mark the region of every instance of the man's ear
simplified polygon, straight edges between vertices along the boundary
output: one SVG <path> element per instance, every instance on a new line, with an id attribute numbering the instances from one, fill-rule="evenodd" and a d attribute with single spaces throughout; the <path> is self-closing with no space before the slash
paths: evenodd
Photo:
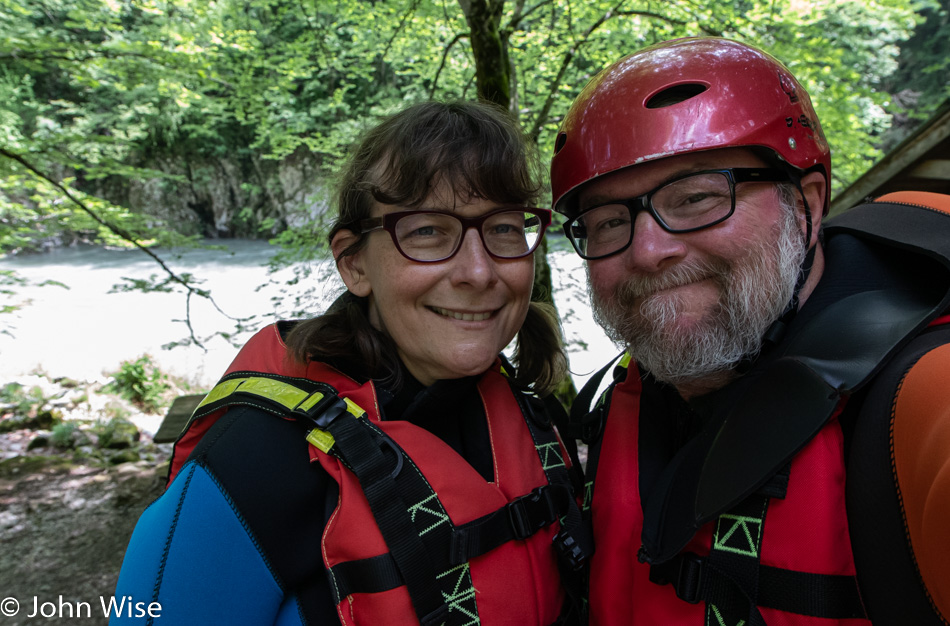
<path id="1" fill-rule="evenodd" d="M 372 289 L 362 265 L 362 249 L 350 254 L 342 255 L 343 252 L 359 241 L 359 235 L 347 229 L 341 229 L 333 237 L 331 241 L 331 250 L 336 261 L 336 265 L 342 279 L 350 292 L 359 297 L 366 297 L 371 293 Z"/>
<path id="2" fill-rule="evenodd" d="M 808 204 L 810 211 L 812 240 L 808 243 L 809 247 L 816 244 L 822 219 L 826 196 L 828 192 L 827 186 L 827 182 L 823 173 L 818 171 L 812 171 L 802 177 L 800 182 L 803 195 Z M 805 231 L 805 224 L 802 223 L 804 233 Z"/>

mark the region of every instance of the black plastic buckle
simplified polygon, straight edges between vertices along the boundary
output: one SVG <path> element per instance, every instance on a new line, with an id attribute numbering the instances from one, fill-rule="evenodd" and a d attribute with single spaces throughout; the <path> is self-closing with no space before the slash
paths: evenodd
<path id="1" fill-rule="evenodd" d="M 685 602 L 692 604 L 696 604 L 703 600 L 703 596 L 705 580 L 704 569 L 704 559 L 694 554 L 688 553 L 682 555 L 675 585 L 676 595 Z"/>
<path id="2" fill-rule="evenodd" d="M 552 423 L 546 407 L 541 399 L 535 396 L 526 393 L 522 395 L 524 402 L 524 407 L 529 418 L 536 426 L 545 431 L 550 431 L 552 427 Z"/>
<path id="3" fill-rule="evenodd" d="M 394 469 L 390 474 L 393 479 L 396 479 L 403 467 L 403 455 L 400 450 L 392 440 L 388 437 L 384 436 L 380 441 L 380 450 L 382 451 L 387 448 L 395 455 L 396 461 L 396 465 Z"/>
<path id="4" fill-rule="evenodd" d="M 448 616 L 449 608 L 447 604 L 443 603 L 427 615 L 421 616 L 419 621 L 421 626 L 439 626 L 445 623 Z"/>
<path id="5" fill-rule="evenodd" d="M 580 439 L 589 445 L 599 440 L 603 432 L 606 420 L 605 409 L 603 404 L 599 403 L 596 407 L 584 416 L 582 421 L 578 426 L 578 434 Z"/>
<path id="6" fill-rule="evenodd" d="M 567 565 L 568 568 L 573 571 L 580 571 L 585 565 L 589 556 L 570 532 L 566 529 L 562 529 L 554 538 L 554 544 L 560 561 Z"/>
<path id="7" fill-rule="evenodd" d="M 552 522 L 556 514 L 547 496 L 548 489 L 544 487 L 538 487 L 531 492 L 511 502 L 506 506 L 514 538 L 520 540 L 528 538 L 541 528 Z"/>
<path id="8" fill-rule="evenodd" d="M 337 395 L 332 393 L 327 395 L 307 410 L 302 410 L 296 407 L 290 414 L 309 423 L 322 430 L 327 430 L 330 424 L 343 414 L 347 412 L 348 407 L 344 400 Z"/>

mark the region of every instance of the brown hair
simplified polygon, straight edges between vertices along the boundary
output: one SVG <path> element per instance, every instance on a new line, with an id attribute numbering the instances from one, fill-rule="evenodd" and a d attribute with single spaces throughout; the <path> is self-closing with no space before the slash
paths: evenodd
<path id="1" fill-rule="evenodd" d="M 336 194 L 338 215 L 327 237 L 330 242 L 341 229 L 353 230 L 359 221 L 370 216 L 374 202 L 413 208 L 420 206 L 437 186 L 444 184 L 463 202 L 477 197 L 495 202 L 530 205 L 538 200 L 537 161 L 515 120 L 504 109 L 485 103 L 459 102 L 425 102 L 411 106 L 387 118 L 366 133 L 355 146 L 343 170 Z M 364 300 L 347 291 L 324 314 L 296 325 L 286 340 L 290 353 L 296 361 L 329 360 L 355 375 L 386 380 L 395 387 L 400 384 L 399 358 L 393 340 L 370 325 Z M 518 370 L 510 377 L 516 385 L 543 393 L 551 391 L 567 373 L 567 363 L 562 349 L 559 325 L 550 308 L 533 302 L 519 334 L 514 360 Z M 358 252 L 366 241 L 362 235 L 336 259 Z"/>

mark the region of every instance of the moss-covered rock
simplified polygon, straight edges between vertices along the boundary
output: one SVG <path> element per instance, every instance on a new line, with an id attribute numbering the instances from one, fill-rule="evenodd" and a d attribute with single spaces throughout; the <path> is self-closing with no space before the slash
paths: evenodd
<path id="1" fill-rule="evenodd" d="M 67 459 L 60 457 L 44 455 L 23 455 L 1 460 L 0 461 L 0 478 L 12 479 L 40 472 L 44 470 L 64 470 L 71 466 L 71 462 Z"/>
<path id="2" fill-rule="evenodd" d="M 46 448 L 50 446 L 50 438 L 48 433 L 40 433 L 33 437 L 27 447 L 28 452 L 43 448 Z"/>
<path id="3" fill-rule="evenodd" d="M 120 419 L 113 419 L 97 425 L 92 429 L 98 438 L 98 444 L 100 448 L 107 449 L 123 449 L 133 447 L 141 438 L 141 434 L 138 428 L 132 423 L 126 420 Z"/>
<path id="4" fill-rule="evenodd" d="M 130 448 L 111 451 L 107 456 L 107 461 L 113 465 L 118 465 L 124 463 L 134 463 L 140 461 L 140 454 L 136 449 Z"/>

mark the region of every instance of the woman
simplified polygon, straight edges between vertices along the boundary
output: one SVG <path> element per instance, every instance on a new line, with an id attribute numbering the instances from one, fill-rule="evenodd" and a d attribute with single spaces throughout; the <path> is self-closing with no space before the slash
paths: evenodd
<path id="1" fill-rule="evenodd" d="M 504 112 L 487 105 L 424 103 L 388 118 L 361 141 L 345 168 L 338 196 L 339 216 L 330 233 L 330 245 L 347 291 L 324 315 L 299 323 L 277 323 L 254 336 L 199 408 L 176 447 L 167 492 L 142 515 L 130 544 L 116 591 L 134 607 L 154 606 L 169 623 L 324 624 L 549 624 L 566 618 L 565 595 L 557 575 L 556 546 L 570 546 L 577 535 L 566 521 L 579 519 L 559 444 L 540 407 L 524 390 L 547 394 L 566 372 L 554 318 L 530 301 L 534 251 L 550 219 L 549 211 L 527 207 L 538 195 L 524 141 L 515 125 Z M 516 369 L 498 356 L 517 334 Z"/>

